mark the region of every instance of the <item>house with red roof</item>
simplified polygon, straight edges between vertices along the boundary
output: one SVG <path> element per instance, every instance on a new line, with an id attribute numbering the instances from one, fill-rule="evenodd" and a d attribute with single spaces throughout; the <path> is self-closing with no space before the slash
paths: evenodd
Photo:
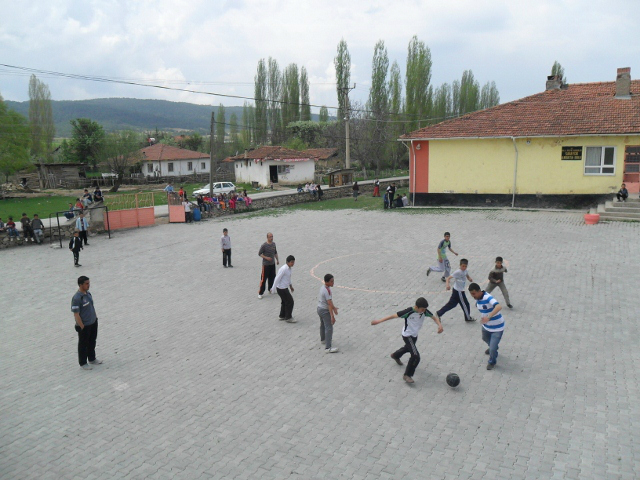
<path id="1" fill-rule="evenodd" d="M 280 146 L 265 146 L 246 151 L 242 154 L 226 158 L 222 162 L 232 162 L 234 167 L 236 182 L 247 183 L 255 182 L 264 187 L 272 184 L 295 185 L 308 182 L 313 182 L 317 157 L 306 152 L 293 150 Z"/>
<path id="2" fill-rule="evenodd" d="M 420 129 L 402 136 L 400 140 L 407 143 L 410 149 L 410 189 L 416 205 L 443 204 L 534 206 L 557 206 L 572 207 L 593 205 L 612 196 L 624 181 L 630 192 L 638 192 L 640 185 L 640 80 L 631 80 L 630 68 L 620 68 L 615 81 L 564 85 L 559 77 L 548 76 L 544 92 Z"/>
<path id="3" fill-rule="evenodd" d="M 158 143 L 141 149 L 142 174 L 148 176 L 184 176 L 196 173 L 209 173 L 210 165 L 210 158 L 209 154 L 189 150 Z"/>

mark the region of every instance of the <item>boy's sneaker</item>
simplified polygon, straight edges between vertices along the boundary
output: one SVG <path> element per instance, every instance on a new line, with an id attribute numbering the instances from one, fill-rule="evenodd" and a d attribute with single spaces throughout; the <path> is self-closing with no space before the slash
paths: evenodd
<path id="1" fill-rule="evenodd" d="M 280 322 L 281 321 L 284 321 L 286 319 L 283 317 L 279 317 Z"/>
<path id="2" fill-rule="evenodd" d="M 80 368 L 82 368 L 84 370 L 92 370 L 93 368 L 92 366 L 88 364 L 83 364 L 85 365 L 81 365 Z"/>
<path id="3" fill-rule="evenodd" d="M 392 353 L 390 356 L 397 364 L 402 366 L 403 364 L 403 362 L 399 359 L 394 357 Z"/>
<path id="4" fill-rule="evenodd" d="M 325 350 L 325 353 L 335 353 L 339 351 L 338 348 L 334 347 L 330 348 L 326 348 Z"/>
<path id="5" fill-rule="evenodd" d="M 487 349 L 485 352 L 486 355 L 489 355 L 490 353 L 490 349 Z"/>
<path id="6" fill-rule="evenodd" d="M 284 320 L 286 320 L 286 322 L 291 323 L 297 323 L 297 320 L 294 318 L 292 317 Z"/>
<path id="7" fill-rule="evenodd" d="M 495 368 L 496 364 L 487 364 L 487 370 L 493 370 Z"/>
<path id="8" fill-rule="evenodd" d="M 264 298 L 262 297 L 264 296 L 259 294 L 258 297 L 260 299 Z"/>
<path id="9" fill-rule="evenodd" d="M 443 276 L 442 278 L 441 276 L 441 281 L 444 282 L 446 282 L 446 278 Z"/>
<path id="10" fill-rule="evenodd" d="M 513 305 L 509 304 L 507 304 L 507 307 L 511 309 L 513 308 Z"/>
<path id="11" fill-rule="evenodd" d="M 94 361 L 89 361 L 90 364 L 95 365 L 102 364 L 103 362 L 103 361 L 96 358 L 96 359 L 92 360 Z"/>
<path id="12" fill-rule="evenodd" d="M 431 268 L 428 268 L 427 272 L 426 273 L 427 276 L 429 276 L 431 272 Z"/>
<path id="13" fill-rule="evenodd" d="M 412 377 L 406 376 L 408 375 L 404 375 L 403 378 L 407 383 L 411 384 L 415 383 Z"/>
<path id="14" fill-rule="evenodd" d="M 475 318 L 471 317 L 469 319 L 465 319 L 465 321 L 471 323 L 471 322 L 475 322 L 476 320 Z"/>

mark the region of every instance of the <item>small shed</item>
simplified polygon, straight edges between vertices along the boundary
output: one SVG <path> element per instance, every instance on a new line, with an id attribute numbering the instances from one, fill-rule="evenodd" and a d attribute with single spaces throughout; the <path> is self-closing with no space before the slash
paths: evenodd
<path id="1" fill-rule="evenodd" d="M 343 168 L 330 171 L 326 174 L 329 178 L 329 187 L 348 185 L 352 184 L 354 179 L 354 169 Z"/>
<path id="2" fill-rule="evenodd" d="M 43 164 L 36 164 L 43 184 L 45 188 L 55 188 L 66 185 L 67 182 L 76 182 L 82 178 L 86 178 L 86 163 L 45 163 Z"/>

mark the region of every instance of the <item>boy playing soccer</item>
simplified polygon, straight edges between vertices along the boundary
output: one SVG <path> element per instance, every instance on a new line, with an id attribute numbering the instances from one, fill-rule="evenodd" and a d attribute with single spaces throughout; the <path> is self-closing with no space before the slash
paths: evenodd
<path id="1" fill-rule="evenodd" d="M 481 314 L 482 332 L 482 339 L 489 347 L 484 353 L 489 355 L 489 360 L 487 366 L 487 370 L 492 370 L 495 366 L 497 362 L 499 345 L 505 327 L 505 323 L 501 313 L 502 306 L 489 294 L 481 290 L 478 284 L 472 283 L 469 287 L 469 292 L 476 301 L 476 305 Z"/>
<path id="2" fill-rule="evenodd" d="M 450 276 L 446 278 L 446 291 L 451 290 L 450 280 L 454 278 L 454 282 L 452 294 L 447 304 L 442 307 L 437 313 L 438 317 L 442 317 L 445 313 L 459 305 L 460 305 L 464 313 L 465 321 L 470 322 L 476 321 L 470 315 L 470 306 L 465 294 L 465 279 L 467 279 L 471 282 L 473 282 L 467 271 L 468 263 L 468 259 L 461 259 L 460 264 L 460 268 L 457 270 Z"/>
<path id="3" fill-rule="evenodd" d="M 405 353 L 410 353 L 411 356 L 406 368 L 403 378 L 407 383 L 414 384 L 413 376 L 420 361 L 420 355 L 416 347 L 418 333 L 423 324 L 425 316 L 431 317 L 438 326 L 438 335 L 444 331 L 438 315 L 433 314 L 427 310 L 428 304 L 426 298 L 420 297 L 416 301 L 414 306 L 378 320 L 373 320 L 370 324 L 375 325 L 394 318 L 404 318 L 404 327 L 402 332 L 402 336 L 405 346 L 390 355 L 393 360 L 399 365 L 403 365 L 401 358 Z"/>
<path id="4" fill-rule="evenodd" d="M 510 303 L 509 294 L 503 278 L 504 273 L 507 273 L 507 269 L 503 265 L 503 257 L 496 257 L 495 268 L 490 271 L 488 278 L 489 282 L 485 291 L 490 294 L 496 287 L 499 287 L 502 293 L 508 308 L 514 308 Z"/>
<path id="5" fill-rule="evenodd" d="M 447 257 L 447 248 L 458 257 L 458 253 L 452 250 L 451 245 L 449 232 L 444 232 L 444 239 L 438 244 L 437 251 L 437 257 L 438 265 L 429 267 L 427 271 L 427 277 L 432 271 L 441 272 L 445 272 L 441 278 L 442 282 L 446 281 L 446 277 L 450 276 L 450 263 Z"/>

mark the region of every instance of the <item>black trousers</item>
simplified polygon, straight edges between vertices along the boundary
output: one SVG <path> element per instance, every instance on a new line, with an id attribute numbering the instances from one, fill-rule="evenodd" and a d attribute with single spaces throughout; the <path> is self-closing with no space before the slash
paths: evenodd
<path id="1" fill-rule="evenodd" d="M 77 324 L 75 328 L 78 333 L 78 358 L 80 366 L 85 365 L 89 361 L 94 361 L 96 357 L 95 349 L 98 331 L 98 322 L 97 319 L 92 325 L 86 325 L 82 330 Z"/>
<path id="2" fill-rule="evenodd" d="M 79 232 L 79 237 L 84 244 L 85 245 L 89 244 L 88 243 L 87 231 L 86 230 L 82 230 L 80 231 Z"/>
<path id="3" fill-rule="evenodd" d="M 263 295 L 265 291 L 265 288 L 272 289 L 276 274 L 276 265 L 275 264 L 271 265 L 263 265 L 259 290 L 259 295 Z"/>
<path id="4" fill-rule="evenodd" d="M 625 195 L 618 193 L 615 195 L 617 196 L 617 200 L 620 201 L 621 199 L 625 201 L 628 197 L 628 195 Z"/>
<path id="5" fill-rule="evenodd" d="M 79 257 L 80 251 L 73 250 L 72 253 L 73 253 L 74 261 L 74 265 L 80 264 L 79 263 Z"/>
<path id="6" fill-rule="evenodd" d="M 470 310 L 470 306 L 464 291 L 459 291 L 453 288 L 452 289 L 452 293 L 448 303 L 439 310 L 437 312 L 438 317 L 442 318 L 443 314 L 454 308 L 458 305 L 462 308 L 464 315 L 466 321 L 471 320 Z"/>
<path id="7" fill-rule="evenodd" d="M 417 367 L 420 362 L 420 355 L 416 347 L 417 337 L 408 337 L 402 336 L 405 343 L 405 346 L 401 348 L 392 354 L 393 358 L 400 359 L 404 354 L 409 353 L 411 357 L 408 363 L 404 374 L 412 378 L 414 374 Z"/>
<path id="8" fill-rule="evenodd" d="M 395 194 L 389 194 L 389 208 L 393 208 L 395 207 L 394 202 L 394 198 Z"/>
<path id="9" fill-rule="evenodd" d="M 223 249 L 223 266 L 227 266 L 227 265 L 231 266 L 231 249 Z"/>
<path id="10" fill-rule="evenodd" d="M 277 292 L 281 299 L 281 307 L 280 311 L 279 318 L 283 318 L 287 320 L 292 318 L 292 312 L 294 305 L 294 300 L 291 294 L 289 289 L 279 289 L 278 287 Z"/>

